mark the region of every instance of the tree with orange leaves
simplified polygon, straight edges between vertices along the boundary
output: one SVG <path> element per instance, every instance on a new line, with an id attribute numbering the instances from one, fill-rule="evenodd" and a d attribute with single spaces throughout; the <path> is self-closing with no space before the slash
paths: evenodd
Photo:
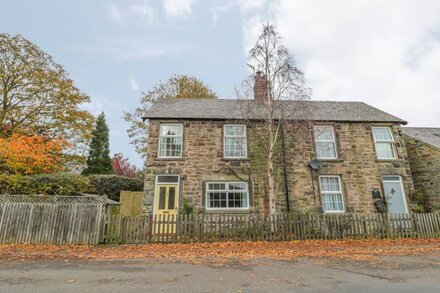
<path id="1" fill-rule="evenodd" d="M 0 33 L 0 137 L 7 139 L 14 133 L 20 133 L 30 135 L 38 134 L 44 132 L 45 136 L 55 139 L 62 138 L 70 142 L 69 149 L 63 150 L 74 160 L 83 157 L 86 146 L 91 138 L 91 132 L 93 128 L 93 115 L 83 109 L 83 105 L 90 102 L 90 98 L 75 86 L 74 82 L 69 76 L 68 72 L 48 54 L 42 50 L 35 44 L 20 35 L 10 35 L 6 33 Z"/>
<path id="2" fill-rule="evenodd" d="M 63 156 L 62 151 L 66 146 L 66 142 L 62 140 L 55 140 L 39 135 L 27 136 L 15 133 L 5 139 L 0 137 L 0 169 L 1 173 L 18 174 L 24 174 L 51 173 L 57 171 L 61 171 L 63 168 L 62 160 Z"/>

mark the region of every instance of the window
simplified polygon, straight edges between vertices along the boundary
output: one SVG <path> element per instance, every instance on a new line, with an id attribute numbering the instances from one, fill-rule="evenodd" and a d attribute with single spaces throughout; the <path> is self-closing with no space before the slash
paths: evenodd
<path id="1" fill-rule="evenodd" d="M 162 124 L 160 127 L 159 150 L 159 158 L 178 158 L 182 157 L 182 125 L 178 124 Z"/>
<path id="2" fill-rule="evenodd" d="M 207 210 L 214 209 L 249 209 L 248 192 L 248 184 L 244 182 L 207 182 L 206 185 L 206 206 Z"/>
<path id="3" fill-rule="evenodd" d="M 394 146 L 394 141 L 390 128 L 386 127 L 373 127 L 373 133 L 375 144 L 376 151 L 378 160 L 379 159 L 395 159 Z"/>
<path id="4" fill-rule="evenodd" d="M 332 126 L 314 126 L 314 134 L 315 142 L 317 157 L 319 159 L 336 159 L 337 157 L 335 138 L 334 134 L 334 130 Z"/>
<path id="5" fill-rule="evenodd" d="M 157 183 L 179 183 L 179 175 L 158 175 L 157 178 Z"/>
<path id="6" fill-rule="evenodd" d="M 344 212 L 344 208 L 342 192 L 341 187 L 340 176 L 319 176 L 320 183 L 320 187 L 322 202 L 323 211 L 328 213 L 335 212 Z"/>
<path id="7" fill-rule="evenodd" d="M 247 158 L 247 148 L 246 129 L 246 125 L 224 125 L 224 158 Z"/>

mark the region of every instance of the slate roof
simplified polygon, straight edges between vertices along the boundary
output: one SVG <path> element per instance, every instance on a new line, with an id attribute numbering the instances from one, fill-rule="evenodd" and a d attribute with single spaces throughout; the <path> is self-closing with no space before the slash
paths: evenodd
<path id="1" fill-rule="evenodd" d="M 412 127 L 403 127 L 402 130 L 403 133 L 408 136 L 433 146 L 440 149 L 440 128 L 432 128 Z"/>
<path id="2" fill-rule="evenodd" d="M 239 101 L 231 99 L 168 99 L 155 103 L 146 114 L 143 119 L 186 119 L 209 120 L 239 120 L 244 118 L 243 113 L 251 113 L 252 116 L 247 118 L 258 120 L 264 117 L 258 109 L 258 103 L 254 100 Z M 284 109 L 286 114 L 287 119 L 323 121 L 368 122 L 391 122 L 395 123 L 406 124 L 407 122 L 397 117 L 362 102 L 322 101 L 308 101 L 304 102 L 296 101 L 280 101 L 280 108 Z M 241 109 L 254 109 L 251 111 L 244 111 Z"/>

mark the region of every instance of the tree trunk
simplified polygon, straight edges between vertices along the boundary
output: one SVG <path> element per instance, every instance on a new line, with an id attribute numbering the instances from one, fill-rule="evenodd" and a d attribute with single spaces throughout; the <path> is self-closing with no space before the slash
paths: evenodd
<path id="1" fill-rule="evenodd" d="M 276 210 L 275 185 L 274 174 L 274 151 L 276 138 L 274 136 L 274 132 L 273 128 L 274 128 L 272 121 L 268 122 L 269 143 L 267 153 L 266 172 L 265 205 L 265 215 L 271 215 L 275 214 Z"/>
<path id="2" fill-rule="evenodd" d="M 267 187 L 269 206 L 269 215 L 272 215 L 276 213 L 276 207 L 275 188 L 275 184 L 273 176 L 273 153 L 271 153 L 267 165 Z"/>

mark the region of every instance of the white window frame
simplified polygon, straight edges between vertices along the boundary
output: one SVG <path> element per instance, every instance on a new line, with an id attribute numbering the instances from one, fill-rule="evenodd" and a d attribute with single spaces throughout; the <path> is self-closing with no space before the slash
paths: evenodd
<path id="1" fill-rule="evenodd" d="M 183 124 L 179 123 L 168 123 L 164 124 L 160 124 L 159 129 L 159 133 L 158 152 L 158 158 L 169 159 L 182 158 L 183 152 L 183 147 L 184 143 L 183 138 Z M 162 156 L 160 153 L 161 142 L 161 138 L 165 138 L 163 137 L 170 137 L 177 138 L 181 138 L 181 152 L 180 156 Z M 164 127 L 165 126 L 180 126 L 181 128 L 181 135 L 162 135 L 162 127 Z"/>
<path id="2" fill-rule="evenodd" d="M 333 126 L 331 125 L 315 125 L 314 128 L 314 132 L 315 148 L 317 159 L 330 160 L 337 160 L 338 158 L 338 152 L 336 142 L 335 131 Z M 317 142 L 324 142 L 331 143 L 334 145 L 335 155 L 334 157 L 320 157 L 318 153 L 318 149 Z M 321 140 L 317 141 L 316 138 L 316 132 L 318 127 L 326 127 L 331 128 L 332 132 L 332 135 L 333 139 L 331 140 Z"/>
<path id="3" fill-rule="evenodd" d="M 223 158 L 230 159 L 245 159 L 248 157 L 247 144 L 247 129 L 246 125 L 242 124 L 225 124 L 223 127 Z M 226 149 L 225 147 L 227 138 L 244 138 L 244 156 L 226 156 Z M 244 131 L 244 135 L 239 135 L 241 136 L 235 135 L 226 135 L 226 128 L 229 127 L 235 127 L 238 126 L 243 127 Z"/>
<path id="4" fill-rule="evenodd" d="M 345 213 L 344 193 L 343 191 L 342 180 L 340 175 L 320 175 L 319 178 L 319 186 L 321 202 L 323 204 L 323 193 L 328 194 L 341 194 L 342 210 L 324 210 L 324 205 L 322 204 L 323 213 Z M 338 180 L 340 191 L 323 191 L 321 187 L 321 178 L 338 178 Z"/>
<path id="5" fill-rule="evenodd" d="M 249 199 L 249 186 L 248 182 L 240 181 L 210 181 L 205 183 L 205 207 L 207 211 L 248 211 L 249 209 L 250 204 Z M 229 190 L 229 184 L 233 184 L 234 183 L 241 183 L 245 184 L 246 188 L 245 193 L 246 193 L 247 201 L 247 207 L 239 207 L 241 208 L 233 207 L 209 207 L 209 200 L 208 195 L 210 192 L 225 193 L 226 193 L 226 203 L 228 206 L 228 193 L 231 192 L 244 192 L 240 190 Z M 209 184 L 225 184 L 226 189 L 222 190 L 210 190 L 209 188 Z"/>
<path id="6" fill-rule="evenodd" d="M 372 129 L 372 133 L 374 141 L 376 156 L 378 160 L 395 160 L 396 158 L 396 152 L 394 136 L 391 128 L 390 127 L 382 126 L 373 126 Z M 379 153 L 377 147 L 377 143 L 387 143 L 391 144 L 392 151 L 393 153 L 393 157 L 391 158 L 385 158 L 379 157 Z M 389 132 L 391 136 L 391 140 L 377 140 L 376 137 L 374 133 L 374 129 L 387 129 Z"/>

